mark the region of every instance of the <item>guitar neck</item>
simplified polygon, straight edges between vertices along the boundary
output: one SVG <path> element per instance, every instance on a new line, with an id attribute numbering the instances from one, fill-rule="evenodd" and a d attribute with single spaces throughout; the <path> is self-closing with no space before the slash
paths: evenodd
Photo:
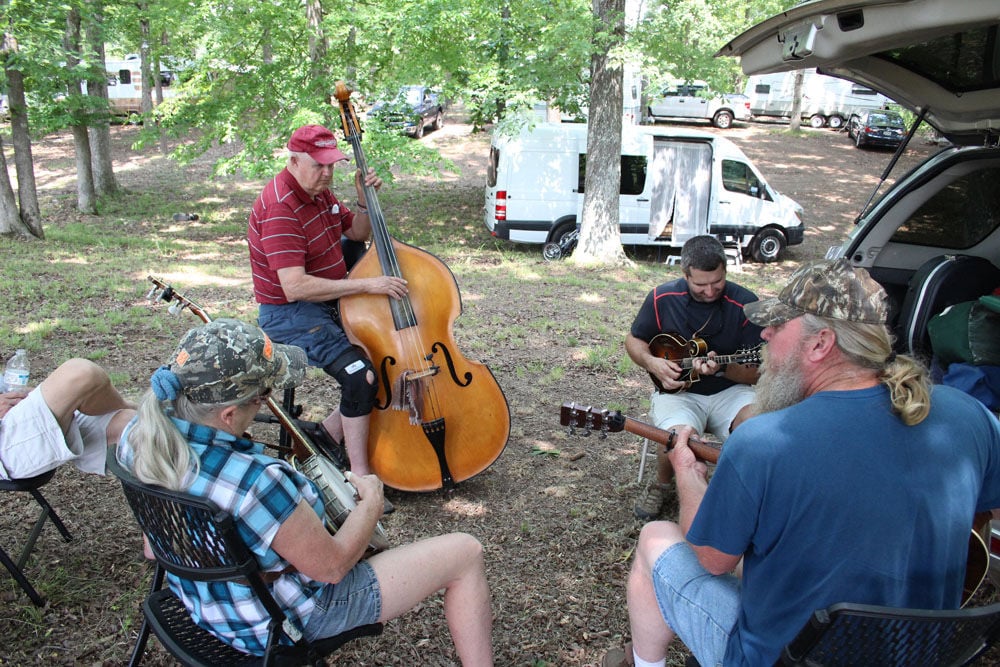
<path id="1" fill-rule="evenodd" d="M 673 449 L 676 438 L 676 432 L 666 430 L 626 417 L 624 425 L 624 430 L 666 446 L 667 450 Z M 708 463 L 716 463 L 721 453 L 721 443 L 708 442 L 693 436 L 689 438 L 688 445 L 692 450 L 697 458 Z"/>

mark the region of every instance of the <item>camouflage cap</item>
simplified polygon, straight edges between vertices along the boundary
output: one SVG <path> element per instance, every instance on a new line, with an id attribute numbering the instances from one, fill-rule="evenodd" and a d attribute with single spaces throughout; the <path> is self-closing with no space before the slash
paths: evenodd
<path id="1" fill-rule="evenodd" d="M 191 330 L 181 340 L 170 361 L 169 368 L 179 379 L 184 394 L 191 400 L 198 403 L 224 403 L 250 397 L 271 388 L 281 390 L 297 386 L 304 378 L 307 361 L 305 352 L 296 346 L 276 344 L 258 327 L 233 319 L 218 319 Z"/>
<path id="2" fill-rule="evenodd" d="M 872 279 L 864 269 L 855 269 L 846 258 L 831 261 L 824 260 L 804 265 L 794 272 L 789 282 L 776 297 L 746 304 L 743 310 L 751 322 L 763 327 L 777 325 L 808 313 L 825 318 L 872 324 L 885 324 L 887 311 L 886 294 L 880 285 Z"/>

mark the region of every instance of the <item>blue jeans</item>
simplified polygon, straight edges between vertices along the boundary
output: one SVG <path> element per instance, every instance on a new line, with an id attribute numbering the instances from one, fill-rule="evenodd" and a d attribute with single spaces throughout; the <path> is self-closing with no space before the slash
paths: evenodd
<path id="1" fill-rule="evenodd" d="M 382 598 L 379 584 L 370 565 L 364 561 L 360 561 L 338 584 L 325 584 L 321 593 L 315 600 L 316 607 L 310 615 L 303 634 L 307 640 L 314 641 L 336 635 L 358 626 L 377 622 L 381 614 Z"/>
<path id="2" fill-rule="evenodd" d="M 736 624 L 740 606 L 740 593 L 739 580 L 733 575 L 712 575 L 702 567 L 690 545 L 682 541 L 664 551 L 654 565 L 652 578 L 656 597 L 661 613 L 668 624 L 703 667 L 722 666 L 729 638 Z"/>
<path id="3" fill-rule="evenodd" d="M 353 346 L 335 318 L 332 307 L 324 303 L 294 302 L 285 305 L 263 304 L 259 305 L 258 324 L 276 343 L 295 345 L 305 350 L 310 365 L 321 368 L 325 368 Z"/>

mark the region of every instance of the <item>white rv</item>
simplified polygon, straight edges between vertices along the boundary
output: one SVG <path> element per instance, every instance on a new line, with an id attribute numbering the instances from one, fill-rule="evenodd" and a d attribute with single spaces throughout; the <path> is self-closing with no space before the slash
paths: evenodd
<path id="1" fill-rule="evenodd" d="M 827 125 L 834 129 L 840 129 L 852 115 L 869 109 L 882 108 L 891 102 L 887 97 L 871 89 L 846 80 L 821 74 L 814 69 L 808 69 L 803 72 L 801 107 L 802 119 L 808 121 L 812 127 L 819 128 Z M 750 112 L 755 117 L 771 117 L 790 118 L 794 95 L 794 72 L 779 73 L 750 76 L 744 94 L 750 98 Z"/>
<path id="2" fill-rule="evenodd" d="M 620 201 L 621 242 L 626 245 L 658 245 L 677 248 L 694 235 L 715 234 L 725 241 L 736 242 L 758 261 L 775 261 L 784 247 L 803 242 L 802 206 L 774 190 L 742 151 L 733 142 L 705 131 L 653 126 L 623 126 Z M 513 136 L 494 135 L 491 142 L 485 197 L 484 221 L 493 236 L 515 242 L 541 244 L 558 241 L 575 229 L 582 213 L 586 160 L 587 124 L 542 123 Z"/>
<path id="3" fill-rule="evenodd" d="M 105 64 L 108 81 L 108 99 L 113 113 L 126 116 L 141 113 L 141 105 L 143 85 L 140 62 L 139 58 L 129 58 L 125 60 L 107 60 Z M 164 70 L 159 73 L 164 100 L 176 94 L 176 74 L 169 70 Z M 154 93 L 152 93 L 154 106 L 156 102 Z"/>

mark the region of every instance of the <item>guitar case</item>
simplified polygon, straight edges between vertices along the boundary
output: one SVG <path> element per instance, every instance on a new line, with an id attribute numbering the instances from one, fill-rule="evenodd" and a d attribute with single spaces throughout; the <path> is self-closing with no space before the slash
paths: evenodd
<path id="1" fill-rule="evenodd" d="M 986 258 L 964 255 L 943 255 L 932 258 L 919 267 L 910 280 L 896 325 L 896 346 L 898 350 L 926 361 L 932 357 L 932 349 L 927 327 L 930 318 L 948 307 L 962 302 L 974 300 L 991 292 L 1000 285 L 1000 270 Z"/>

